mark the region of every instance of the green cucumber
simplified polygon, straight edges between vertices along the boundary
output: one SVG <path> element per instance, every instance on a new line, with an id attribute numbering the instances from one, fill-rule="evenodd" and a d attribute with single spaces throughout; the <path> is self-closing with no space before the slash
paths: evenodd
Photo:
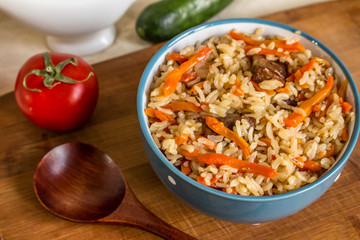
<path id="1" fill-rule="evenodd" d="M 162 0 L 146 7 L 140 14 L 136 23 L 136 33 L 143 39 L 152 42 L 160 42 L 168 40 L 185 30 L 204 22 L 219 12 L 232 2 L 232 0 Z"/>

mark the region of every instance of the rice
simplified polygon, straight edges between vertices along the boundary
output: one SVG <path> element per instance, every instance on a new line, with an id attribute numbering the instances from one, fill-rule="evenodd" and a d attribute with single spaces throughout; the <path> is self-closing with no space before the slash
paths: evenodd
<path id="1" fill-rule="evenodd" d="M 258 196 L 280 194 L 297 189 L 316 180 L 335 163 L 337 157 L 345 145 L 344 132 L 354 121 L 354 112 L 350 111 L 342 112 L 342 103 L 346 101 L 345 96 L 338 96 L 336 90 L 339 86 L 334 85 L 330 93 L 320 102 L 315 105 L 319 108 L 309 115 L 303 104 L 308 99 L 312 98 L 319 92 L 326 88 L 329 77 L 333 77 L 336 83 L 340 82 L 333 67 L 326 61 L 316 62 L 296 80 L 290 78 L 314 59 L 309 49 L 296 52 L 288 51 L 287 45 L 298 44 L 298 38 L 276 37 L 286 43 L 280 47 L 273 41 L 262 41 L 267 38 L 262 35 L 263 29 L 259 29 L 254 33 L 245 33 L 246 36 L 262 42 L 250 49 L 245 40 L 236 40 L 228 34 L 213 37 L 202 43 L 197 41 L 193 46 L 186 47 L 178 52 L 189 59 L 206 46 L 212 49 L 212 53 L 187 72 L 196 74 L 193 79 L 179 81 L 175 87 L 174 92 L 168 96 L 164 96 L 163 91 L 166 79 L 174 69 L 178 69 L 181 63 L 168 57 L 160 67 L 152 83 L 149 101 L 147 107 L 153 110 L 155 114 L 149 114 L 149 128 L 155 143 L 171 163 L 191 178 L 205 185 L 228 193 L 249 196 Z M 274 52 L 265 55 L 265 60 L 287 65 L 286 84 L 274 77 L 254 84 L 254 56 L 262 54 L 263 49 Z M 209 130 L 207 118 L 215 119 L 224 124 L 231 119 L 231 125 L 225 125 L 228 130 L 246 142 L 249 152 L 247 157 L 246 149 L 231 137 Z M 276 171 L 276 177 L 254 172 L 250 167 L 241 168 L 219 161 L 220 158 L 248 162 L 269 170 Z M 189 103 L 198 110 L 173 109 L 168 105 L 175 102 Z M 304 117 L 300 124 L 293 126 L 287 126 L 286 122 L 293 114 Z M 199 157 L 211 153 L 219 159 L 212 159 L 211 163 L 201 162 Z M 311 163 L 319 167 L 316 169 L 303 166 Z M 179 143 L 182 136 L 185 140 Z"/>

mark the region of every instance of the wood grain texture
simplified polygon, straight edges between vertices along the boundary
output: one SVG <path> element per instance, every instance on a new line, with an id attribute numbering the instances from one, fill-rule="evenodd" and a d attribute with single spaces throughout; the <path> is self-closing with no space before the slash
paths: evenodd
<path id="1" fill-rule="evenodd" d="M 360 156 L 359 143 L 355 148 L 339 180 L 319 199 L 309 207 L 287 218 L 255 226 L 225 222 L 206 216 L 191 209 L 175 197 L 162 185 L 149 165 L 142 147 L 136 112 L 136 92 L 139 79 L 148 61 L 161 45 L 156 45 L 150 48 L 129 55 L 104 62 L 94 66 L 99 79 L 100 89 L 100 98 L 93 117 L 83 128 L 69 132 L 57 132 L 44 130 L 33 125 L 22 116 L 16 105 L 13 92 L 0 98 L 0 236 L 7 240 L 30 239 L 82 240 L 89 239 L 127 239 L 131 240 L 152 239 L 160 239 L 156 236 L 138 229 L 120 226 L 83 224 L 71 222 L 57 217 L 46 211 L 37 200 L 33 190 L 33 176 L 37 164 L 47 151 L 60 144 L 71 141 L 80 141 L 92 144 L 109 154 L 122 170 L 135 195 L 148 209 L 168 223 L 187 233 L 201 239 L 360 239 L 360 164 L 358 160 Z M 296 27 L 310 34 L 325 44 L 339 56 L 348 68 L 360 88 L 360 0 L 345 0 L 320 4 L 264 17 L 266 19 L 273 20 Z"/>

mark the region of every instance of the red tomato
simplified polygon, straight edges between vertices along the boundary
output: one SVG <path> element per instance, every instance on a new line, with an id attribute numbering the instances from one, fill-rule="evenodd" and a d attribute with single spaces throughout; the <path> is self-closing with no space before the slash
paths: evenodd
<path id="1" fill-rule="evenodd" d="M 23 114 L 32 122 L 37 125 L 44 128 L 54 130 L 71 130 L 82 126 L 91 116 L 95 108 L 98 97 L 98 85 L 97 78 L 92 67 L 86 61 L 79 57 L 70 54 L 60 53 L 44 53 L 35 55 L 25 62 L 18 74 L 15 89 L 15 97 L 18 105 Z"/>

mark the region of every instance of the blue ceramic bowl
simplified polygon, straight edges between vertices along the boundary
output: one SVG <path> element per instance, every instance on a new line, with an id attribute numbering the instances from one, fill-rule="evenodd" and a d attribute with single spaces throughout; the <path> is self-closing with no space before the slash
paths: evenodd
<path id="1" fill-rule="evenodd" d="M 257 19 L 227 19 L 203 24 L 188 30 L 177 36 L 164 45 L 153 57 L 147 66 L 141 78 L 139 85 L 137 97 L 137 109 L 145 150 L 152 167 L 165 186 L 180 199 L 194 209 L 215 218 L 233 222 L 246 223 L 261 223 L 286 217 L 303 209 L 318 199 L 336 181 L 345 165 L 355 145 L 359 132 L 359 96 L 353 79 L 341 60 L 329 49 L 320 42 L 304 32 L 298 33 L 299 30 L 289 26 L 275 22 Z M 351 138 L 333 166 L 316 181 L 301 188 L 287 193 L 271 196 L 253 197 L 228 194 L 205 186 L 195 181 L 183 174 L 167 160 L 155 144 L 149 131 L 147 118 L 144 113 L 148 100 L 150 84 L 159 67 L 165 60 L 165 56 L 169 53 L 178 51 L 188 45 L 193 46 L 197 40 L 202 42 L 215 35 L 220 35 L 236 28 L 239 32 L 251 32 L 260 27 L 265 27 L 264 35 L 296 36 L 300 36 L 300 42 L 316 56 L 327 59 L 335 69 L 341 80 L 348 78 L 349 82 L 347 98 L 355 108 L 356 115 L 354 125 L 350 126 Z"/>

